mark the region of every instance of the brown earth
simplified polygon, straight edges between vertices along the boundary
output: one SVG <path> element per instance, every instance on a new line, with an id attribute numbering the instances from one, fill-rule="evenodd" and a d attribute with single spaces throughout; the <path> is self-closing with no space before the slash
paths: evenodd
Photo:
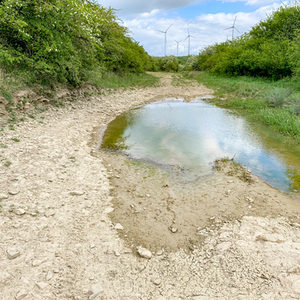
<path id="1" fill-rule="evenodd" d="M 286 195 L 268 186 L 252 175 L 253 183 L 241 181 L 238 174 L 228 175 L 227 165 L 214 175 L 188 189 L 159 169 L 130 162 L 125 157 L 98 151 L 100 137 L 107 123 L 119 114 L 138 105 L 169 97 L 179 96 L 187 99 L 211 94 L 211 91 L 200 85 L 171 86 L 171 75 L 162 75 L 162 86 L 155 88 L 119 91 L 114 94 L 90 97 L 89 101 L 82 95 L 77 102 L 64 108 L 51 110 L 40 114 L 34 119 L 18 124 L 13 131 L 6 129 L 0 133 L 1 142 L 0 199 L 0 299 L 9 299 L 300 299 L 300 246 L 299 197 Z M 149 260 L 136 255 L 136 244 L 152 249 L 152 256 Z"/>

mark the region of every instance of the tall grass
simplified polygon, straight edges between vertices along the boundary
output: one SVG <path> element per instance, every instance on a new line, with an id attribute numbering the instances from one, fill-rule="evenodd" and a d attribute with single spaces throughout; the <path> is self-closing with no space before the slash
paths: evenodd
<path id="1" fill-rule="evenodd" d="M 104 74 L 92 72 L 88 74 L 87 82 L 100 89 L 103 88 L 110 88 L 112 89 L 138 87 L 142 88 L 152 86 L 158 85 L 159 81 L 159 77 L 154 76 L 146 73 L 139 73 L 141 74 L 133 73 L 120 74 L 112 73 L 106 73 Z"/>

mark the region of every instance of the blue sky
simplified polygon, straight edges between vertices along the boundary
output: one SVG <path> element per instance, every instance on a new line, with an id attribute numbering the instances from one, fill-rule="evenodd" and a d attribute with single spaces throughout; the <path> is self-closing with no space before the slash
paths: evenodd
<path id="1" fill-rule="evenodd" d="M 250 28 L 280 6 L 280 1 L 258 0 L 225 0 L 221 1 L 217 0 L 212 1 L 204 0 L 148 0 L 144 1 L 138 0 L 97 0 L 102 6 L 117 8 L 117 14 L 123 22 L 123 25 L 129 28 L 130 35 L 143 46 L 150 55 L 162 56 L 164 47 L 164 35 L 157 30 L 165 30 L 172 24 L 167 36 L 167 55 L 177 55 L 177 46 L 175 40 L 182 41 L 179 45 L 179 55 L 187 55 L 188 47 L 188 42 L 186 39 L 189 30 L 193 37 L 191 40 L 191 54 L 197 54 L 205 46 L 230 39 L 232 34 L 231 30 L 223 30 L 233 25 L 232 24 L 236 16 L 237 18 L 236 26 L 239 32 L 235 32 L 235 37 L 250 30 Z"/>

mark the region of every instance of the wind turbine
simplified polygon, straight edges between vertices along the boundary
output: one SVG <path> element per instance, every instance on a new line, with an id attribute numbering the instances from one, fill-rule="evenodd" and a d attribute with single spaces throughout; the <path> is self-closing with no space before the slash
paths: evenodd
<path id="1" fill-rule="evenodd" d="M 164 56 L 166 56 L 167 48 L 167 32 L 168 32 L 170 28 L 173 24 L 171 24 L 165 31 L 157 30 L 159 32 L 164 33 L 165 37 L 164 44 Z"/>
<path id="2" fill-rule="evenodd" d="M 195 37 L 191 35 L 188 27 L 188 35 L 184 41 L 186 41 L 188 38 L 188 56 L 190 56 L 190 40 L 192 36 L 192 38 Z"/>
<path id="3" fill-rule="evenodd" d="M 179 41 L 175 40 L 175 41 L 177 45 L 177 58 L 179 55 L 179 44 L 183 41 Z"/>
<path id="4" fill-rule="evenodd" d="M 236 28 L 235 23 L 236 25 L 237 15 L 235 18 L 232 26 L 224 29 L 225 30 L 233 29 L 232 30 L 232 40 L 234 40 L 234 32 L 236 31 L 240 33 L 240 31 Z"/>

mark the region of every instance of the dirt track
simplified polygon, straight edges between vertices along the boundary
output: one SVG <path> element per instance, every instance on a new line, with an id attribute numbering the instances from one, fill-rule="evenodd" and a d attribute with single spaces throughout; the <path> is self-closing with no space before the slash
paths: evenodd
<path id="1" fill-rule="evenodd" d="M 171 86 L 170 76 L 164 75 L 161 87 L 119 92 L 106 96 L 95 96 L 89 101 L 80 100 L 71 106 L 43 113 L 43 124 L 37 120 L 30 120 L 18 125 L 15 131 L 6 130 L 0 133 L 1 144 L 8 148 L 1 148 L 0 193 L 0 295 L 2 299 L 189 299 L 300 299 L 300 225 L 296 223 L 297 214 L 292 221 L 287 219 L 299 207 L 295 200 L 278 192 L 276 202 L 294 202 L 288 214 L 282 209 L 281 216 L 272 214 L 272 218 L 257 216 L 243 216 L 238 220 L 225 223 L 219 228 L 203 231 L 203 245 L 190 252 L 182 251 L 153 253 L 151 259 L 139 258 L 119 236 L 108 214 L 112 211 L 112 198 L 114 186 L 109 180 L 113 174 L 108 172 L 97 150 L 99 134 L 106 124 L 119 113 L 141 104 L 172 96 L 191 97 L 211 94 L 205 87 L 196 85 L 179 87 Z M 266 190 L 261 198 L 271 200 L 270 195 Z M 13 162 L 8 168 L 3 165 L 6 161 Z M 18 138 L 21 142 L 15 142 L 11 138 Z"/>

